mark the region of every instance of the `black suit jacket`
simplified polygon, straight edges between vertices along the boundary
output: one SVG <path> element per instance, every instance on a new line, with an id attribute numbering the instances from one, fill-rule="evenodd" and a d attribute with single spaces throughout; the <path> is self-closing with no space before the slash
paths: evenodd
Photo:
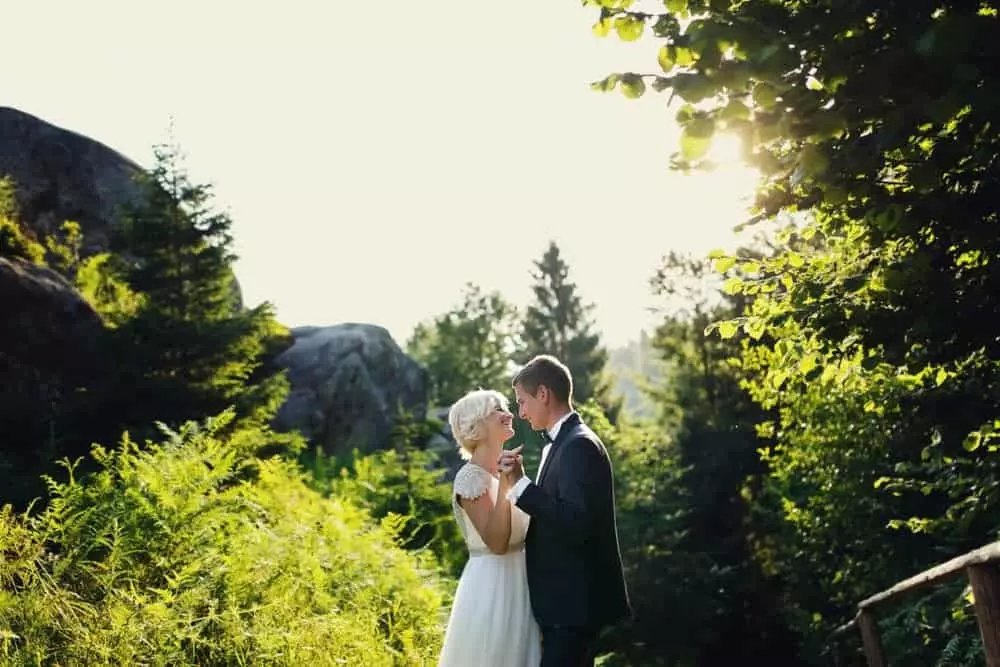
<path id="1" fill-rule="evenodd" d="M 516 504 L 531 517 L 525 543 L 528 581 L 534 615 L 541 627 L 573 627 L 595 629 L 615 623 L 631 614 L 623 570 L 617 533 L 612 465 L 604 445 L 574 411 L 565 421 L 551 446 L 537 484 L 532 481 L 522 492 Z"/>

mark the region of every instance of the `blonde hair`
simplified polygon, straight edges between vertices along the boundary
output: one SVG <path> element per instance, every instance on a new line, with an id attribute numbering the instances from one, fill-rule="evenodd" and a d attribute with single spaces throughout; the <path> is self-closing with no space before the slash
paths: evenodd
<path id="1" fill-rule="evenodd" d="M 452 434 L 458 444 L 460 455 L 467 461 L 485 436 L 485 421 L 496 409 L 501 408 L 508 411 L 509 405 L 507 398 L 502 394 L 493 390 L 479 389 L 468 393 L 453 404 L 449 410 L 448 419 Z"/>

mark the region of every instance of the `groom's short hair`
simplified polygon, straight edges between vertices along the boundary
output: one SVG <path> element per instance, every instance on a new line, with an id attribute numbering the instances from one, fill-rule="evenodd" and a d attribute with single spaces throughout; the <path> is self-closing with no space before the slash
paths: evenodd
<path id="1" fill-rule="evenodd" d="M 536 356 L 527 362 L 515 375 L 512 381 L 512 386 L 519 385 L 533 396 L 537 393 L 538 388 L 543 385 L 560 401 L 567 404 L 571 402 L 573 387 L 572 375 L 568 367 L 553 356 L 544 354 Z"/>

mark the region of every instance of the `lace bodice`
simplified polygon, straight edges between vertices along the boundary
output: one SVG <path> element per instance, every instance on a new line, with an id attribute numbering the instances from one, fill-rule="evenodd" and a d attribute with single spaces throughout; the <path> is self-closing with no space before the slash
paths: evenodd
<path id="1" fill-rule="evenodd" d="M 482 555 L 491 553 L 476 529 L 471 519 L 458 502 L 459 496 L 468 499 L 476 499 L 489 491 L 495 498 L 499 488 L 499 481 L 485 469 L 474 463 L 466 463 L 458 471 L 454 480 L 452 501 L 453 511 L 469 551 L 470 555 Z M 515 506 L 511 506 L 511 532 L 509 540 L 510 552 L 522 548 L 531 517 Z"/>

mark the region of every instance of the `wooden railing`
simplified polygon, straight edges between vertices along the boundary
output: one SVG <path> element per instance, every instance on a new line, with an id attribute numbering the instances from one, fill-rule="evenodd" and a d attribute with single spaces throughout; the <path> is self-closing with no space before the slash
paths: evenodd
<path id="1" fill-rule="evenodd" d="M 859 603 L 856 617 L 833 632 L 833 638 L 837 638 L 855 627 L 859 630 L 868 667 L 888 667 L 879 632 L 875 612 L 877 606 L 918 590 L 933 586 L 964 574 L 970 584 L 974 598 L 974 607 L 978 625 L 981 634 L 987 667 L 1000 667 L 1000 566 L 1000 542 L 996 542 L 943 563 L 898 583 L 890 588 L 866 599 Z"/>

